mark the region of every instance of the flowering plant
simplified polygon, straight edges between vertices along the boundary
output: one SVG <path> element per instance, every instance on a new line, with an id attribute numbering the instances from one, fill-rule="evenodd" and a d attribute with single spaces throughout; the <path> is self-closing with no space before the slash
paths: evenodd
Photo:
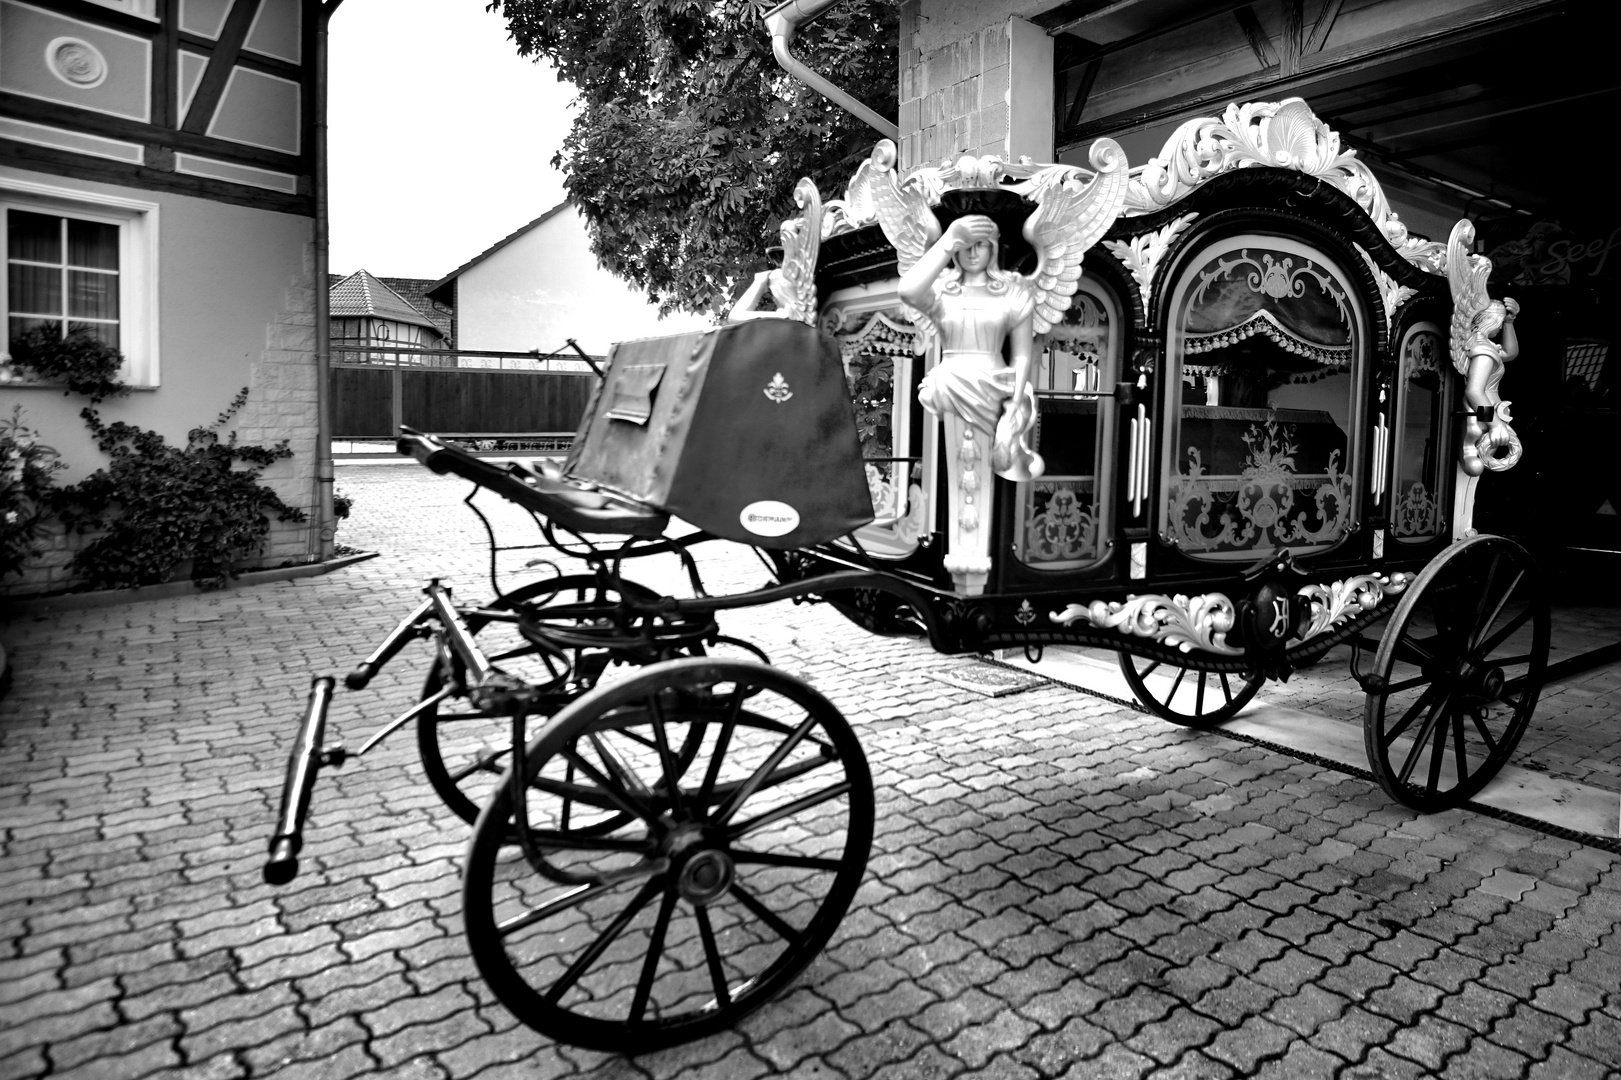
<path id="1" fill-rule="evenodd" d="M 35 545 L 49 514 L 49 499 L 55 472 L 63 468 L 56 450 L 39 442 L 36 433 L 22 423 L 22 410 L 18 405 L 9 420 L 0 419 L 0 577 L 19 572 L 27 559 L 39 553 Z"/>

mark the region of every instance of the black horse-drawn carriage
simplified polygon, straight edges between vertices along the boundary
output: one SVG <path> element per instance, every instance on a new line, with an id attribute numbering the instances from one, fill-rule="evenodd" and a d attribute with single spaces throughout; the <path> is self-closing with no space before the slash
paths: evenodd
<path id="1" fill-rule="evenodd" d="M 357 691 L 413 639 L 435 647 L 420 701 L 371 740 L 414 722 L 428 781 L 472 828 L 462 908 L 473 957 L 494 992 L 525 1022 L 560 1041 L 631 1052 L 718 1031 L 783 987 L 827 942 L 858 888 L 873 835 L 874 793 L 857 736 L 826 697 L 719 631 L 719 612 L 786 599 L 827 601 L 868 632 L 917 635 L 948 654 L 1067 645 L 1113 649 L 1143 706 L 1176 723 L 1207 726 L 1234 716 L 1261 686 L 1350 643 L 1371 769 L 1390 796 L 1421 811 L 1460 805 L 1509 758 L 1536 704 L 1548 652 L 1549 611 L 1537 568 L 1517 543 L 1469 529 L 1475 479 L 1519 455 L 1497 384 L 1513 351 L 1510 307 L 1492 305 L 1463 227 L 1448 246 L 1408 237 L 1366 168 L 1298 101 L 1244 107 L 1183 127 L 1159 157 L 1132 171 L 1103 139 L 1086 169 L 966 159 L 899 178 L 883 143 L 836 204 L 801 188 L 802 215 L 783 225 L 784 260 L 720 330 L 617 346 L 566 463 L 500 466 L 407 430 L 399 449 L 530 510 L 547 542 L 580 568 L 510 588 L 479 607 L 461 607 L 440 583 L 346 682 Z M 302 722 L 266 878 L 291 880 L 316 771 L 343 755 L 322 743 L 332 679 L 318 679 Z M 691 548 L 716 539 L 753 545 L 774 569 L 774 584 L 733 596 L 706 593 Z M 692 587 L 677 597 L 638 582 L 639 558 L 677 557 Z M 974 414 L 974 394 L 998 387 L 1001 419 Z M 767 285 L 779 310 L 747 319 Z"/>

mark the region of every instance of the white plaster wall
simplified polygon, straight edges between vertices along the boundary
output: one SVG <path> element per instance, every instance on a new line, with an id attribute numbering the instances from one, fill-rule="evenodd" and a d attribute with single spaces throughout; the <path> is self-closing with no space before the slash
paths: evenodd
<path id="1" fill-rule="evenodd" d="M 160 432 L 171 445 L 184 445 L 191 428 L 210 425 L 244 385 L 250 388 L 247 405 L 222 431 L 236 430 L 242 443 L 271 444 L 287 438 L 295 456 L 265 469 L 264 478 L 289 505 L 309 511 L 312 505 L 318 399 L 314 364 L 313 219 L 197 198 L 0 167 L 0 178 L 22 179 L 66 189 L 136 198 L 159 205 L 159 386 L 103 403 L 98 409 L 105 422 L 122 420 Z M 14 404 L 23 406 L 24 421 L 60 452 L 68 470 L 57 475 L 59 485 L 75 482 L 107 463 L 78 414 L 86 400 L 51 387 L 0 387 L 0 414 L 10 417 Z M 57 566 L 70 556 L 68 538 L 29 575 L 0 582 L 0 593 L 62 587 L 69 582 Z M 308 546 L 308 525 L 274 522 L 264 561 L 299 558 Z"/>
<path id="2" fill-rule="evenodd" d="M 538 348 L 544 353 L 563 348 L 571 337 L 589 354 L 604 356 L 613 342 L 645 337 L 670 335 L 713 326 L 709 318 L 678 313 L 662 320 L 646 296 L 599 267 L 590 249 L 584 220 L 571 205 L 461 275 L 457 284 L 458 346 L 465 349 L 525 351 Z"/>

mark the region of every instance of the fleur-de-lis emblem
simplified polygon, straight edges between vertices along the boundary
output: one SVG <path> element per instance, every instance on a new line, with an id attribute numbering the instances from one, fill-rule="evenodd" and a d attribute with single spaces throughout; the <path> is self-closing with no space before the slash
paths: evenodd
<path id="1" fill-rule="evenodd" d="M 780 371 L 774 375 L 772 380 L 763 391 L 768 398 L 778 404 L 784 403 L 794 395 Z"/>
<path id="2" fill-rule="evenodd" d="M 1014 616 L 1015 620 L 1022 626 L 1027 626 L 1036 619 L 1036 614 L 1028 599 L 1023 599 Z"/>

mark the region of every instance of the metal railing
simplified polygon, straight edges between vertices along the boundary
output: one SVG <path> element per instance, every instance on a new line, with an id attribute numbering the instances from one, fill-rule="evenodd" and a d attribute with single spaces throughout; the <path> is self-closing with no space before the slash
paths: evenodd
<path id="1" fill-rule="evenodd" d="M 538 349 L 527 352 L 459 349 L 445 349 L 333 342 L 331 346 L 331 362 L 340 365 L 480 370 L 533 371 L 591 375 L 602 359 L 581 353 L 565 354 L 564 349 L 543 355 Z"/>

